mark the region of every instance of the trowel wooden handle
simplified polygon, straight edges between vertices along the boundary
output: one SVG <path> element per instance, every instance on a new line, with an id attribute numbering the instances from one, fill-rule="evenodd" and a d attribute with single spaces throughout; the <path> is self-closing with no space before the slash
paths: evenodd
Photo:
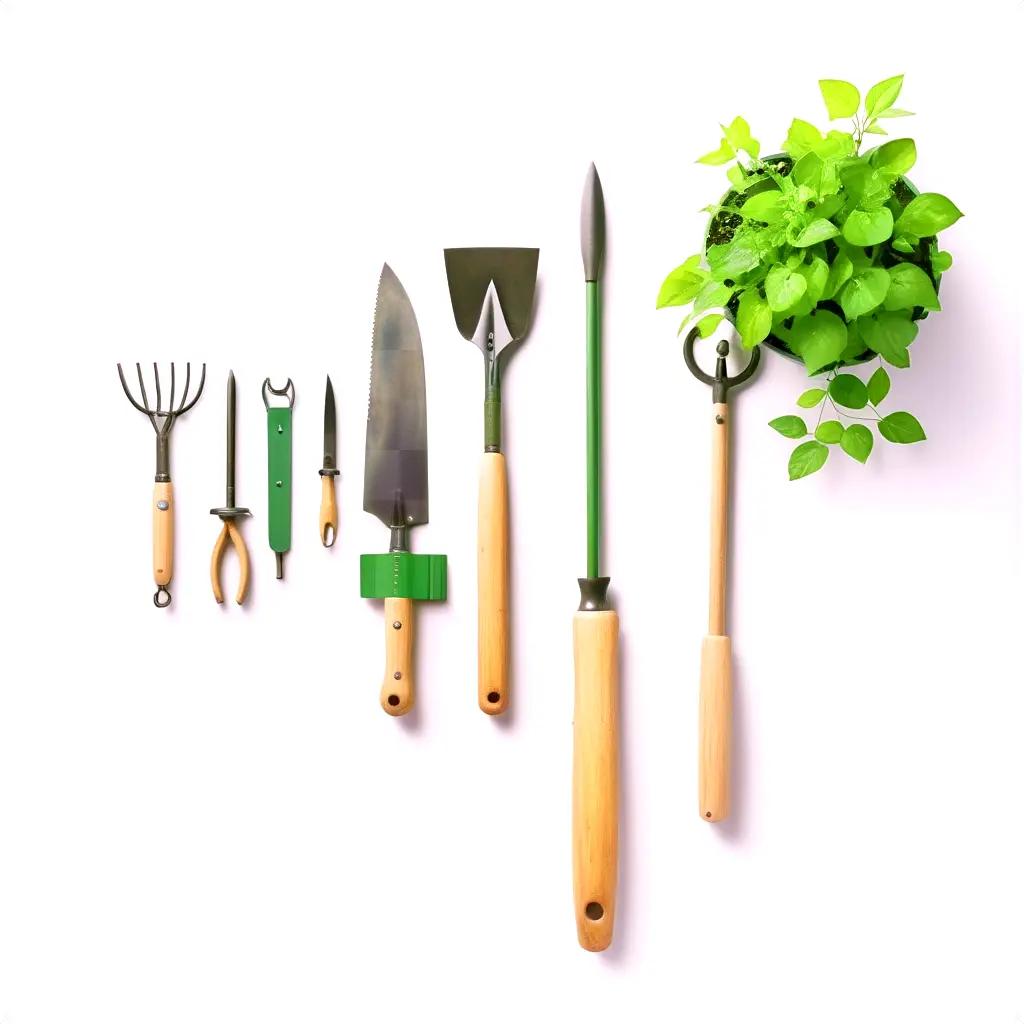
<path id="1" fill-rule="evenodd" d="M 386 598 L 384 603 L 386 664 L 380 697 L 382 707 L 390 716 L 404 716 L 414 705 L 413 652 L 413 601 L 408 598 Z"/>
<path id="2" fill-rule="evenodd" d="M 321 543 L 326 547 L 333 546 L 336 536 L 338 520 L 335 484 L 335 478 L 333 473 L 325 473 L 321 475 L 322 483 L 322 492 L 319 517 L 319 524 Z"/>
<path id="3" fill-rule="evenodd" d="M 729 408 L 726 403 L 716 403 L 712 410 L 712 447 L 709 627 L 702 646 L 699 709 L 699 811 L 703 820 L 710 822 L 721 821 L 729 815 L 732 711 L 731 640 L 725 635 L 726 617 L 726 560 L 728 540 L 728 476 Z"/>
<path id="4" fill-rule="evenodd" d="M 478 523 L 478 705 L 487 714 L 496 715 L 506 711 L 509 693 L 509 568 L 508 561 L 509 539 L 507 474 L 504 456 L 496 452 L 485 452 L 482 459 L 479 486 Z"/>
<path id="5" fill-rule="evenodd" d="M 153 502 L 153 562 L 154 582 L 160 587 L 165 587 L 170 584 L 173 572 L 174 514 L 173 488 L 171 481 L 159 481 L 154 485 Z"/>
<path id="6" fill-rule="evenodd" d="M 573 625 L 575 674 L 573 785 L 573 852 L 575 912 L 579 944 L 585 949 L 597 952 L 608 947 L 612 939 L 615 910 L 617 875 L 619 770 L 618 761 L 618 614 L 612 610 L 576 612 Z"/>
<path id="7" fill-rule="evenodd" d="M 731 643 L 728 636 L 709 635 L 704 638 L 701 656 L 701 674 L 699 708 L 699 806 L 701 817 L 708 822 L 720 821 L 728 816 L 730 807 L 730 768 L 732 737 L 732 688 Z"/>

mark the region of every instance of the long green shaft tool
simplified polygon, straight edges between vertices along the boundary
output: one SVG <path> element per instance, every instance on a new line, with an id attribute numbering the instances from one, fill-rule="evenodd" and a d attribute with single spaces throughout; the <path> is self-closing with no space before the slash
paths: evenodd
<path id="1" fill-rule="evenodd" d="M 602 356 L 600 279 L 604 254 L 605 226 L 603 191 L 593 163 L 586 178 L 581 215 L 581 246 L 586 286 L 587 424 L 587 577 L 579 579 L 581 601 L 573 623 L 575 680 L 573 784 L 573 825 L 574 897 L 578 939 L 583 948 L 596 952 L 608 948 L 613 936 L 617 880 L 618 825 L 618 615 L 607 600 L 609 577 L 600 575 L 601 521 L 601 362 Z"/>
<path id="2" fill-rule="evenodd" d="M 284 554 L 289 552 L 291 541 L 292 467 L 292 413 L 295 397 L 294 385 L 289 377 L 284 388 L 278 389 L 273 387 L 269 377 L 263 383 L 262 393 L 267 412 L 268 436 L 268 537 L 270 546 L 275 554 L 277 579 L 284 579 Z M 268 395 L 287 398 L 287 406 L 271 406 Z"/>

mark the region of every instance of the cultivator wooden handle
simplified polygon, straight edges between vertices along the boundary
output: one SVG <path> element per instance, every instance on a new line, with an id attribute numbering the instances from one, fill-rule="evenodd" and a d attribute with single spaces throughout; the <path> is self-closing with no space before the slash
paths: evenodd
<path id="1" fill-rule="evenodd" d="M 381 706 L 391 716 L 402 716 L 412 709 L 415 699 L 413 668 L 413 602 L 410 598 L 390 597 L 384 599 L 386 664 L 384 678 L 381 690 Z"/>
<path id="2" fill-rule="evenodd" d="M 508 699 L 509 669 L 509 575 L 508 554 L 509 540 L 507 472 L 504 455 L 499 452 L 485 452 L 482 459 L 479 486 L 478 522 L 478 703 L 481 710 L 494 716 L 505 711 Z"/>
<path id="3" fill-rule="evenodd" d="M 726 633 L 726 564 L 727 560 L 729 407 L 726 402 L 716 402 L 712 408 L 712 447 L 709 618 L 708 632 L 702 646 L 699 710 L 699 806 L 701 818 L 711 823 L 728 817 L 730 800 L 730 771 L 732 728 L 732 697 L 731 642 Z"/>
<path id="4" fill-rule="evenodd" d="M 575 685 L 573 781 L 573 851 L 575 912 L 579 944 L 590 951 L 607 949 L 613 936 L 617 881 L 619 768 L 618 711 L 618 654 L 619 620 L 617 612 L 607 609 L 577 611 L 573 624 Z"/>
<path id="5" fill-rule="evenodd" d="M 153 563 L 154 581 L 158 588 L 154 596 L 154 603 L 161 607 L 170 603 L 168 588 L 173 576 L 174 517 L 173 487 L 170 480 L 155 482 L 153 498 Z"/>

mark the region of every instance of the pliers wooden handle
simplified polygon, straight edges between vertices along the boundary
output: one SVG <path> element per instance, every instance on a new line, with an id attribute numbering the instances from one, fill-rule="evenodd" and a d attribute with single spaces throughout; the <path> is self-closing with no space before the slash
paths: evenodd
<path id="1" fill-rule="evenodd" d="M 244 603 L 248 590 L 250 570 L 250 559 L 244 540 L 234 518 L 224 518 L 222 528 L 214 547 L 211 560 L 211 584 L 216 601 L 220 604 L 225 601 L 220 580 L 221 563 L 229 541 L 233 544 L 239 561 L 239 581 L 235 601 L 240 605 Z"/>

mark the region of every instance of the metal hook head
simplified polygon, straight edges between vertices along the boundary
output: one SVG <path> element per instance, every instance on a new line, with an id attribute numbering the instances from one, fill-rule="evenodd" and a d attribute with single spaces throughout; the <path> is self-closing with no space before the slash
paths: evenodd
<path id="1" fill-rule="evenodd" d="M 262 395 L 266 408 L 270 409 L 270 404 L 268 398 L 268 393 L 280 397 L 286 397 L 288 401 L 288 408 L 294 407 L 295 397 L 294 384 L 289 376 L 284 387 L 279 389 L 273 386 L 269 377 L 264 380 L 262 387 Z"/>
<path id="2" fill-rule="evenodd" d="M 715 404 L 728 402 L 728 390 L 739 386 L 748 380 L 756 371 L 761 355 L 760 345 L 751 349 L 749 361 L 740 373 L 730 377 L 726 371 L 726 359 L 731 349 L 728 339 L 720 339 L 716 346 L 717 360 L 715 376 L 706 373 L 697 363 L 694 354 L 694 345 L 700 333 L 698 323 L 691 327 L 686 336 L 683 346 L 684 360 L 691 373 L 699 380 L 712 388 L 712 399 Z M 712 315 L 722 315 L 722 323 L 727 323 L 735 335 L 730 313 L 725 307 L 704 310 L 699 319 Z"/>
<path id="3" fill-rule="evenodd" d="M 158 608 L 166 608 L 171 604 L 172 598 L 169 589 L 164 585 L 159 585 L 157 590 L 153 596 L 153 603 Z"/>

